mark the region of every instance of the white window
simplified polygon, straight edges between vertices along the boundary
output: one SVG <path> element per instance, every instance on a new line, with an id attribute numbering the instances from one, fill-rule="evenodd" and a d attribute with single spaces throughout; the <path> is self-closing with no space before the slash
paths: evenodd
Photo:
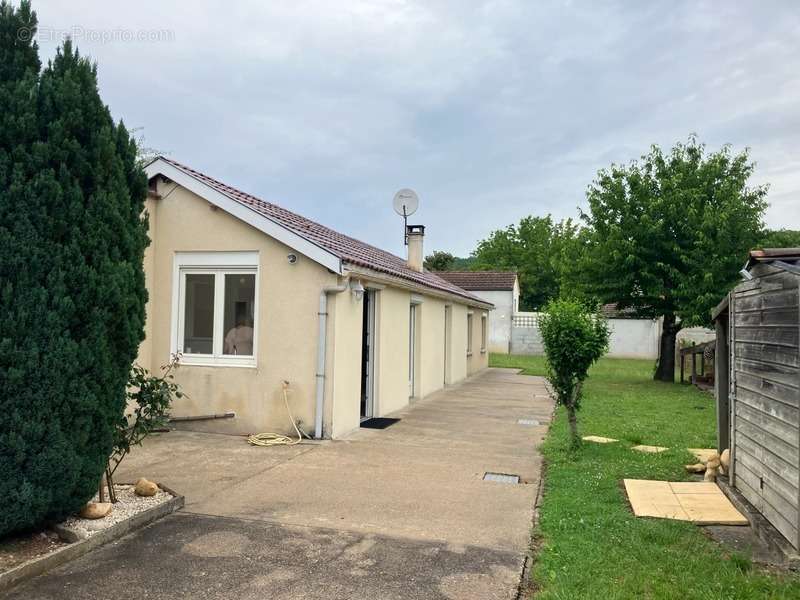
<path id="1" fill-rule="evenodd" d="M 481 352 L 485 354 L 487 347 L 487 315 L 483 314 L 481 317 Z"/>
<path id="2" fill-rule="evenodd" d="M 472 354 L 473 320 L 473 316 L 471 311 L 467 315 L 467 356 Z"/>
<path id="3" fill-rule="evenodd" d="M 182 362 L 186 364 L 205 365 L 255 366 L 258 322 L 258 254 L 254 252 L 225 252 L 197 253 L 176 253 L 174 271 L 175 281 L 173 298 L 172 351 L 182 353 Z"/>

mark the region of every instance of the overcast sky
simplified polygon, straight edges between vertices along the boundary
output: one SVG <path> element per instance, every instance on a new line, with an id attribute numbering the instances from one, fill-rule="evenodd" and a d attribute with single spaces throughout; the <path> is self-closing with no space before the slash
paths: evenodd
<path id="1" fill-rule="evenodd" d="M 107 2 L 83 0 L 33 0 L 39 17 L 42 54 L 49 59 L 61 34 L 72 33 L 78 48 L 98 61 L 101 93 L 116 118 L 141 129 L 149 146 L 229 184 L 399 254 L 403 253 L 401 220 L 390 209 L 395 190 L 410 186 L 418 191 L 422 205 L 411 221 L 427 225 L 426 250 L 442 249 L 466 256 L 486 234 L 530 214 L 574 217 L 598 168 L 640 157 L 653 142 L 667 147 L 695 132 L 712 150 L 727 142 L 737 150 L 749 147 L 757 166 L 754 183 L 770 183 L 768 225 L 800 229 L 800 4 L 793 2 L 667 2 L 399 1 L 165 1 Z"/>

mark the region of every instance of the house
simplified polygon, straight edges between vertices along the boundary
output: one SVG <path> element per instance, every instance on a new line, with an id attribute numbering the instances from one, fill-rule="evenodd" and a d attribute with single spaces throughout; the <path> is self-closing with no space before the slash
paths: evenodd
<path id="1" fill-rule="evenodd" d="M 451 271 L 437 273 L 440 277 L 457 286 L 468 291 L 494 305 L 495 309 L 489 316 L 489 351 L 499 353 L 509 353 L 511 348 L 512 318 L 519 309 L 519 298 L 520 292 L 519 281 L 516 273 L 511 271 Z"/>
<path id="2" fill-rule="evenodd" d="M 800 548 L 800 402 L 800 309 L 799 304 L 800 268 L 800 248 L 753 250 L 743 272 L 745 279 L 724 298 L 712 313 L 716 326 L 715 390 L 716 394 L 719 449 L 731 448 L 729 485 L 740 493 L 791 545 L 796 553 Z"/>
<path id="3" fill-rule="evenodd" d="M 176 379 L 187 396 L 174 402 L 173 415 L 195 420 L 197 429 L 231 433 L 286 432 L 292 429 L 282 398 L 282 381 L 288 381 L 290 408 L 305 430 L 319 437 L 339 437 L 359 427 L 362 419 L 389 414 L 488 366 L 486 323 L 492 304 L 422 268 L 424 226 L 408 226 L 408 260 L 337 232 L 283 208 L 236 189 L 168 158 L 158 157 L 146 167 L 150 191 L 147 201 L 151 242 L 144 259 L 148 293 L 146 338 L 140 349 L 139 363 L 155 372 L 174 352 L 182 355 Z"/>

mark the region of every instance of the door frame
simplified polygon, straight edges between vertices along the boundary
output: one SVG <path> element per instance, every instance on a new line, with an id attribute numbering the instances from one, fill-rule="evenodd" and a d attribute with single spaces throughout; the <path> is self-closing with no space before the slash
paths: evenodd
<path id="1" fill-rule="evenodd" d="M 366 289 L 364 293 L 364 298 L 366 308 L 368 312 L 367 317 L 367 338 L 369 345 L 366 362 L 367 371 L 366 374 L 366 399 L 363 414 L 359 405 L 360 421 L 366 420 L 375 416 L 376 410 L 375 392 L 376 388 L 375 381 L 376 347 L 378 338 L 376 334 L 376 308 L 377 294 L 375 290 L 370 289 Z M 362 378 L 364 375 L 363 371 L 364 365 L 362 360 Z M 362 330 L 362 341 L 364 338 L 364 333 Z M 361 398 L 358 399 L 360 404 Z"/>
<path id="2" fill-rule="evenodd" d="M 409 372 L 409 399 L 418 398 L 419 354 L 420 347 L 419 340 L 420 330 L 419 326 L 421 306 L 421 299 L 412 298 L 409 307 L 409 354 L 408 358 Z"/>

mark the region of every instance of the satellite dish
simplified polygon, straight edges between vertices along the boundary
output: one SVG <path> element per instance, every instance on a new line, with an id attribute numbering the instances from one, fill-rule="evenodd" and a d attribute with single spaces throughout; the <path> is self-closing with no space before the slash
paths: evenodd
<path id="1" fill-rule="evenodd" d="M 419 205 L 419 199 L 415 191 L 411 189 L 405 188 L 398 191 L 393 198 L 393 208 L 398 214 L 404 217 L 412 215 L 417 209 Z"/>

